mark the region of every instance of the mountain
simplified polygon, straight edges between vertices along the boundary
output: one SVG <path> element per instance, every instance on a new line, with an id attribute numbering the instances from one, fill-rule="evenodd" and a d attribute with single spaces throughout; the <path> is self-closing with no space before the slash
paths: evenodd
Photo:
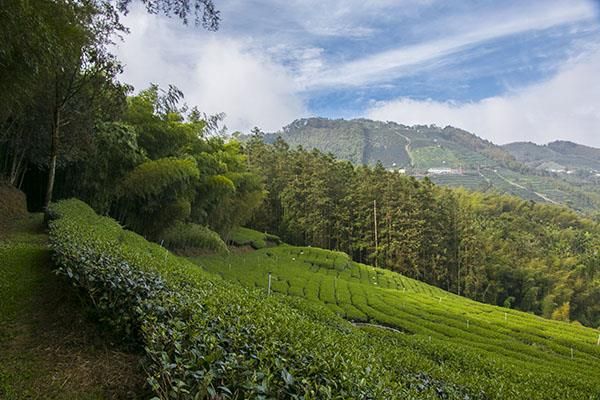
<path id="1" fill-rule="evenodd" d="M 600 173 L 600 149 L 590 147 L 567 141 L 557 141 L 544 145 L 539 145 L 529 142 L 518 142 L 501 146 L 516 159 L 521 162 L 533 168 L 544 170 L 557 171 L 561 173 L 576 172 Z"/>
<path id="2" fill-rule="evenodd" d="M 266 134 L 265 141 L 272 142 L 279 136 L 291 146 L 301 146 L 306 149 L 316 148 L 357 164 L 373 165 L 380 161 L 385 168 L 420 177 L 427 177 L 439 184 L 482 191 L 492 190 L 519 196 L 529 200 L 565 205 L 579 211 L 594 212 L 600 209 L 600 150 L 570 142 L 558 141 L 542 146 L 531 143 L 515 143 L 499 146 L 464 130 L 449 126 L 443 128 L 433 125 L 422 125 L 408 126 L 396 123 L 359 119 L 352 120 L 317 118 L 298 119 L 278 132 Z"/>

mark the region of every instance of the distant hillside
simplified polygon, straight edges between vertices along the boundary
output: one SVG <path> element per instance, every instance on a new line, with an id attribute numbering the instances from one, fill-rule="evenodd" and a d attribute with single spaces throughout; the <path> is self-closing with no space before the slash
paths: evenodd
<path id="1" fill-rule="evenodd" d="M 385 122 L 362 119 L 352 120 L 317 118 L 295 120 L 279 132 L 266 134 L 265 141 L 272 142 L 280 136 L 291 146 L 301 146 L 306 149 L 316 148 L 357 164 L 373 165 L 380 161 L 386 168 L 421 177 L 428 176 L 436 183 L 451 186 L 461 186 L 472 190 L 487 191 L 493 190 L 518 196 L 530 200 L 566 205 L 580 211 L 598 211 L 600 207 L 600 150 L 569 142 L 559 141 L 542 146 L 531 143 L 515 143 L 503 146 L 499 146 L 466 131 L 450 126 L 443 128 L 432 125 L 407 126 L 393 122 Z"/>
<path id="2" fill-rule="evenodd" d="M 379 161 L 386 167 L 409 168 L 416 171 L 426 172 L 430 168 L 448 167 L 453 168 L 471 168 L 496 166 L 505 163 L 516 162 L 515 158 L 504 149 L 465 131 L 452 127 L 440 128 L 436 126 L 407 126 L 391 122 L 374 121 L 365 119 L 347 120 L 331 120 L 323 118 L 298 119 L 282 129 L 282 132 L 267 135 L 267 141 L 272 141 L 279 135 L 292 146 L 300 145 L 306 148 L 316 148 L 322 151 L 334 153 L 337 157 L 357 163 L 372 165 Z"/>
<path id="3" fill-rule="evenodd" d="M 505 145 L 502 147 L 519 161 L 533 168 L 567 172 L 567 171 L 583 173 L 600 173 L 600 149 L 589 147 L 566 141 L 556 141 L 545 145 L 539 145 L 529 142 L 518 142 Z"/>

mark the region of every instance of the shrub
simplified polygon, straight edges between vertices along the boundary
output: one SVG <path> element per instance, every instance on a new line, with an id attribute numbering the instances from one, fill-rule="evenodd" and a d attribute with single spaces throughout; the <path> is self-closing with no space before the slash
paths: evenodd
<path id="1" fill-rule="evenodd" d="M 277 236 L 267 233 L 263 233 L 247 228 L 239 227 L 231 232 L 229 236 L 230 242 L 237 246 L 250 246 L 255 249 L 261 249 L 266 247 L 269 245 L 276 245 L 281 243 L 281 239 Z"/>
<path id="2" fill-rule="evenodd" d="M 194 194 L 194 185 L 199 177 L 199 172 L 195 161 L 191 158 L 163 158 L 163 159 L 148 161 L 139 165 L 124 177 L 117 190 L 120 219 L 137 232 L 148 236 L 154 239 L 166 228 L 178 221 L 184 220 L 191 214 L 191 204 Z"/>
<path id="3" fill-rule="evenodd" d="M 217 233 L 204 226 L 196 224 L 179 222 L 168 228 L 162 233 L 161 238 L 164 242 L 165 246 L 172 250 L 184 253 L 188 255 L 195 254 L 204 251 L 210 251 L 218 253 L 228 253 L 227 245 L 223 241 Z"/>
<path id="4" fill-rule="evenodd" d="M 27 213 L 27 207 L 25 194 L 13 186 L 0 180 L 0 218 L 4 220 L 9 220 L 25 216 Z"/>

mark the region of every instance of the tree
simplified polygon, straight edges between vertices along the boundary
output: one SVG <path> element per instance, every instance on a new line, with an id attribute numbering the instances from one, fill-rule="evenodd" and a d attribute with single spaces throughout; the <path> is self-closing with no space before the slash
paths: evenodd
<path id="1" fill-rule="evenodd" d="M 190 16 L 193 16 L 196 24 L 201 24 L 204 28 L 214 31 L 218 29 L 220 21 L 220 12 L 216 9 L 212 0 L 141 0 L 148 12 L 153 14 L 160 13 L 169 16 L 174 15 L 182 20 L 186 25 L 189 21 Z M 119 10 L 126 14 L 133 0 L 114 0 Z"/>
<path id="2" fill-rule="evenodd" d="M 188 218 L 191 212 L 191 204 L 194 194 L 194 188 L 200 175 L 194 158 L 165 158 L 144 162 L 128 173 L 120 183 L 118 189 L 118 213 L 123 221 L 132 229 L 152 239 L 158 239 L 160 233 L 173 224 L 184 221 Z"/>

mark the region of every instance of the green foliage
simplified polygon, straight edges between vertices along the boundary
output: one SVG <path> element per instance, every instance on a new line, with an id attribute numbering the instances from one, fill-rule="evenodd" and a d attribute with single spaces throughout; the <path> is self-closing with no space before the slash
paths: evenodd
<path id="1" fill-rule="evenodd" d="M 94 136 L 92 148 L 86 158 L 85 162 L 81 163 L 77 176 L 72 182 L 73 187 L 69 188 L 72 193 L 76 193 L 81 199 L 86 201 L 97 211 L 104 214 L 109 212 L 112 204 L 116 201 L 118 187 L 115 183 L 123 179 L 127 173 L 146 160 L 144 153 L 138 145 L 136 132 L 129 126 L 121 123 L 102 123 L 97 127 L 97 131 Z"/>
<path id="2" fill-rule="evenodd" d="M 255 249 L 261 249 L 271 245 L 276 245 L 282 243 L 279 237 L 267 233 L 263 233 L 247 228 L 239 227 L 232 231 L 229 236 L 229 241 L 238 246 L 250 246 Z"/>
<path id="3" fill-rule="evenodd" d="M 148 161 L 138 166 L 126 175 L 120 184 L 118 190 L 120 212 L 125 222 L 135 230 L 154 238 L 163 230 L 175 222 L 185 220 L 190 214 L 191 201 L 193 197 L 194 186 L 199 177 L 199 171 L 193 159 L 164 158 L 154 161 Z"/>
<path id="4" fill-rule="evenodd" d="M 597 370 L 590 358 L 597 350 L 594 344 L 583 344 L 591 330 L 555 322 L 545 322 L 541 333 L 539 322 L 532 316 L 511 312 L 508 328 L 514 335 L 526 325 L 538 332 L 537 339 L 527 331 L 520 334 L 523 340 L 548 346 L 520 345 L 512 339 L 515 349 L 501 349 L 496 343 L 506 344 L 508 333 L 486 307 L 448 294 L 448 307 L 433 315 L 421 313 L 412 327 L 413 331 L 430 332 L 432 340 L 421 334 L 404 335 L 367 328 L 363 331 L 352 327 L 316 302 L 276 295 L 266 297 L 264 291 L 249 289 L 225 281 L 184 260 L 166 253 L 163 248 L 121 228 L 114 220 L 95 215 L 91 209 L 79 201 L 71 200 L 52 205 L 54 219 L 50 224 L 50 237 L 54 260 L 60 271 L 87 294 L 109 324 L 124 332 L 132 332 L 144 349 L 149 382 L 158 398 L 290 398 L 323 399 L 359 398 L 382 399 L 589 399 L 590 393 L 598 393 Z M 442 291 L 389 272 L 351 264 L 343 254 L 316 249 L 296 249 L 284 246 L 245 254 L 238 257 L 254 255 L 269 268 L 275 265 L 266 260 L 295 258 L 307 268 L 302 250 L 311 262 L 321 260 L 329 280 L 344 271 L 358 271 L 363 287 L 376 287 L 403 281 L 411 292 L 406 298 L 407 314 L 400 319 L 409 323 L 415 308 L 439 303 L 431 294 Z M 359 289 L 352 299 L 367 299 L 369 315 L 391 314 L 388 303 L 394 296 L 392 286 L 380 290 L 384 297 L 374 296 Z M 437 322 L 454 307 L 461 305 L 473 313 L 472 335 L 461 339 L 466 334 L 464 321 L 449 322 L 446 331 L 437 332 L 444 325 Z M 255 263 L 240 259 L 231 269 L 255 268 Z M 316 289 L 329 298 L 338 291 L 319 285 Z M 563 350 L 574 346 L 577 358 L 573 361 Z M 288 285 L 275 277 L 274 286 L 278 292 Z M 229 271 L 228 258 L 215 257 L 224 261 L 220 274 Z M 282 279 L 290 262 L 286 261 L 277 272 Z M 412 300 L 412 288 L 427 290 Z M 542 362 L 553 359 L 545 365 L 529 354 L 544 355 Z M 483 328 L 497 323 L 498 334 Z M 301 269 L 293 267 L 287 276 L 291 278 Z M 578 363 L 584 363 L 589 367 L 583 370 Z M 544 337 L 555 338 L 556 345 Z M 522 359 L 514 358 L 526 350 Z M 350 281 L 340 276 L 339 282 Z"/>
<path id="5" fill-rule="evenodd" d="M 176 106 L 182 94 L 175 92 L 172 86 L 169 91 L 163 92 L 157 85 L 153 85 L 149 88 L 142 91 L 136 96 L 128 97 L 128 106 L 122 120 L 134 128 L 138 135 L 138 141 L 140 145 L 146 152 L 149 158 L 154 160 L 166 157 L 180 157 L 188 154 L 193 143 L 197 141 L 202 134 L 205 124 L 202 120 L 185 121 L 185 106 L 181 107 Z"/>
<path id="6" fill-rule="evenodd" d="M 583 397 L 599 392 L 600 366 L 597 362 L 600 350 L 595 344 L 599 333 L 595 330 L 547 320 L 528 314 L 475 302 L 390 271 L 352 262 L 345 254 L 316 248 L 283 246 L 246 253 L 233 253 L 226 256 L 204 256 L 193 259 L 200 266 L 229 280 L 240 282 L 249 287 L 267 288 L 270 273 L 272 291 L 321 303 L 335 313 L 349 320 L 394 328 L 403 334 L 381 334 L 381 328 L 370 328 L 371 340 L 375 343 L 381 336 L 397 338 L 400 342 L 386 350 L 389 366 L 398 351 L 414 351 L 424 358 L 435 356 L 444 367 L 444 371 L 437 379 L 447 380 L 455 369 L 469 375 L 484 388 L 490 379 L 494 389 L 484 389 L 487 398 L 504 397 L 542 398 Z M 574 382 L 588 382 L 579 389 L 558 394 L 562 387 L 569 387 Z M 534 382 L 541 382 L 547 378 L 545 386 L 528 387 Z M 575 350 L 576 358 L 571 360 L 571 348 Z M 502 385 L 511 388 L 509 392 L 503 392 Z M 499 365 L 511 366 L 504 371 Z M 579 367 L 584 364 L 590 367 L 583 370 Z M 430 345 L 427 349 L 423 347 L 424 342 Z"/>
<path id="7" fill-rule="evenodd" d="M 274 298 L 265 299 L 262 293 L 227 284 L 178 258 L 165 253 L 161 247 L 146 242 L 139 236 L 121 230 L 118 224 L 107 218 L 97 216 L 80 201 L 65 201 L 52 206 L 54 219 L 50 225 L 51 245 L 55 261 L 61 272 L 87 293 L 107 322 L 124 332 L 131 332 L 144 347 L 147 358 L 148 381 L 160 398 L 214 398 L 218 396 L 237 398 L 253 398 L 257 397 L 286 398 L 301 396 L 308 398 L 398 398 L 407 392 L 376 359 L 376 355 L 360 351 L 369 342 L 366 335 L 354 335 L 339 321 L 334 320 L 328 323 L 312 321 L 311 314 L 325 312 L 308 305 L 306 313 L 299 305 Z"/>
<path id="8" fill-rule="evenodd" d="M 214 118 L 205 116 L 202 120 L 198 111 L 194 108 L 190 110 L 186 105 L 179 105 L 183 94 L 171 86 L 168 91 L 164 91 L 155 85 L 129 99 L 124 121 L 135 130 L 139 144 L 151 160 L 159 160 L 163 158 L 189 158 L 194 160 L 200 173 L 193 186 L 193 193 L 185 198 L 190 202 L 191 222 L 208 226 L 225 237 L 232 228 L 245 224 L 264 197 L 264 188 L 260 177 L 248 169 L 248 165 L 241 151 L 239 143 L 235 141 L 225 141 L 221 136 L 207 136 L 206 132 L 214 123 Z"/>
<path id="9" fill-rule="evenodd" d="M 172 250 L 186 254 L 190 254 L 209 251 L 220 253 L 227 253 L 228 249 L 226 245 L 217 233 L 204 226 L 196 224 L 178 222 L 161 233 L 161 240 L 164 240 L 164 245 Z"/>

